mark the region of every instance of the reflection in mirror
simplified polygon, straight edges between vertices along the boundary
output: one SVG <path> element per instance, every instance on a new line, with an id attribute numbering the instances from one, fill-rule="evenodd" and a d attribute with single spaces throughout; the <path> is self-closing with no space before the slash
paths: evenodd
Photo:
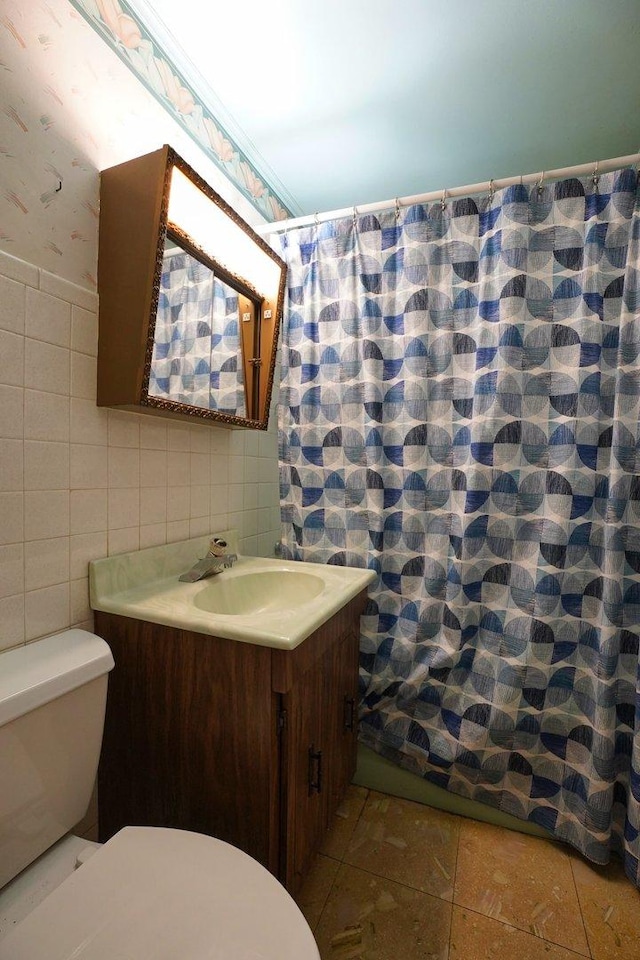
<path id="1" fill-rule="evenodd" d="M 270 246 L 168 145 L 158 150 L 101 172 L 98 277 L 99 300 L 98 405 L 182 419 L 199 418 L 228 426 L 267 430 L 276 363 L 276 349 L 285 288 L 286 266 Z"/>
<path id="2" fill-rule="evenodd" d="M 247 414 L 244 386 L 238 292 L 215 274 L 213 269 L 187 252 L 168 233 L 164 249 L 148 394 L 159 399 L 180 402 L 244 418 Z"/>

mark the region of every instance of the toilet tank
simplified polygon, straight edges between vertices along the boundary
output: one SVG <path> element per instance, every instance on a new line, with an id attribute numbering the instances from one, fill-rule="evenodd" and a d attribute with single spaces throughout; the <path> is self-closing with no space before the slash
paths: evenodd
<path id="1" fill-rule="evenodd" d="M 104 640 L 86 631 L 73 629 L 0 654 L 0 888 L 81 820 L 87 809 L 96 776 L 103 732 L 108 674 L 114 664 L 111 652 Z"/>

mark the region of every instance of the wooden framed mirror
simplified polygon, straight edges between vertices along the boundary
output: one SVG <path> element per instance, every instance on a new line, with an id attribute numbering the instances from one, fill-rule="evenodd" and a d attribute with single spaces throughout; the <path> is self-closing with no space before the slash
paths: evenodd
<path id="1" fill-rule="evenodd" d="M 228 425 L 267 429 L 287 266 L 257 233 L 169 146 L 109 169 L 101 173 L 98 278 L 99 306 L 98 405 L 185 419 L 203 418 Z"/>

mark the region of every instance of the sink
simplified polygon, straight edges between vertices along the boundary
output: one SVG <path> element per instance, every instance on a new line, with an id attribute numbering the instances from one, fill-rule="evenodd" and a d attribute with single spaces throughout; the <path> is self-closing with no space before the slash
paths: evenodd
<path id="1" fill-rule="evenodd" d="M 324 579 L 312 574 L 290 570 L 279 571 L 239 572 L 235 575 L 219 576 L 207 583 L 192 599 L 194 606 L 201 610 L 220 615 L 242 616 L 277 611 L 291 610 L 305 605 L 319 595 L 325 588 Z"/>
<path id="2" fill-rule="evenodd" d="M 90 562 L 90 594 L 92 609 L 213 636 L 290 650 L 312 635 L 319 627 L 354 598 L 375 579 L 375 572 L 369 569 L 272 558 L 240 556 L 234 565 L 211 578 L 191 583 L 179 581 L 179 576 L 208 551 L 210 535 L 92 561 Z M 215 533 L 227 541 L 231 553 L 239 553 L 237 531 L 228 530 Z"/>

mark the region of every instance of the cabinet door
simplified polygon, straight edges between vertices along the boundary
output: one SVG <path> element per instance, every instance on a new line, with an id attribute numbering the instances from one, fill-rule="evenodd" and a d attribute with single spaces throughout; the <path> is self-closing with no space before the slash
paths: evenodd
<path id="1" fill-rule="evenodd" d="M 343 798 L 355 772 L 357 747 L 359 654 L 359 637 L 355 629 L 351 629 L 332 647 L 325 675 L 325 694 L 323 700 L 325 706 L 323 718 L 325 727 L 323 741 L 327 755 L 325 801 L 325 826 L 329 826 L 336 808 Z"/>
<path id="2" fill-rule="evenodd" d="M 297 678 L 296 684 L 283 700 L 286 719 L 283 734 L 281 765 L 282 777 L 283 814 L 282 834 L 285 842 L 281 878 L 290 892 L 296 892 L 321 841 L 325 826 L 325 784 L 327 757 L 323 739 L 323 679 L 325 658 L 321 658 L 316 665 Z"/>

